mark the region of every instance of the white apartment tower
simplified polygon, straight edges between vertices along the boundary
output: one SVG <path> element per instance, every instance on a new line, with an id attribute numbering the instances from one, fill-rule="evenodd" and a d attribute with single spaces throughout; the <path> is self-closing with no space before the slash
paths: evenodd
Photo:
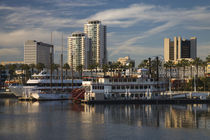
<path id="1" fill-rule="evenodd" d="M 177 37 L 174 37 L 174 41 L 171 41 L 170 38 L 165 38 L 164 41 L 164 60 L 167 61 L 171 60 L 173 61 L 177 61 L 182 59 L 183 58 L 190 58 L 195 59 L 197 56 L 197 38 L 195 37 L 191 37 L 190 40 L 184 39 L 182 39 L 179 35 L 178 39 Z"/>
<path id="2" fill-rule="evenodd" d="M 76 70 L 77 66 L 82 65 L 83 65 L 83 68 L 86 69 L 88 68 L 90 61 L 90 53 L 91 55 L 90 48 L 90 40 L 86 35 L 85 33 L 79 32 L 73 32 L 69 38 L 68 36 L 68 64 L 71 66 L 69 67 L 73 66 L 73 69 Z"/>
<path id="3" fill-rule="evenodd" d="M 38 63 L 42 63 L 46 66 L 45 67 L 49 68 L 50 66 L 50 53 L 52 50 L 52 59 L 53 57 L 53 45 L 51 45 L 46 43 L 40 42 L 35 41 L 37 40 L 29 40 L 24 43 L 24 64 L 33 64 L 37 65 Z M 53 60 L 52 61 L 53 63 Z"/>
<path id="4" fill-rule="evenodd" d="M 86 33 L 89 39 L 90 37 L 91 41 L 91 60 L 91 64 L 96 64 L 97 62 L 100 66 L 101 67 L 102 65 L 107 63 L 107 56 L 106 39 L 106 26 L 102 25 L 100 21 L 96 20 L 90 20 L 92 21 L 88 21 L 88 23 L 84 25 L 84 33 Z"/>

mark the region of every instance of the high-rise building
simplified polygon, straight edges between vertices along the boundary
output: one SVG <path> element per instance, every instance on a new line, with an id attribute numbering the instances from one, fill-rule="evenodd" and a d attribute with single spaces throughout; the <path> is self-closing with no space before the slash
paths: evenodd
<path id="1" fill-rule="evenodd" d="M 91 63 L 94 64 L 98 63 L 101 66 L 107 63 L 107 55 L 106 38 L 106 26 L 102 25 L 100 21 L 96 20 L 90 20 L 92 21 L 88 21 L 88 23 L 84 25 L 84 33 L 86 33 L 89 39 L 90 37 L 91 41 Z"/>
<path id="2" fill-rule="evenodd" d="M 170 60 L 175 61 L 181 60 L 183 58 L 190 58 L 195 59 L 197 56 L 197 41 L 196 37 L 193 37 L 189 39 L 191 40 L 183 39 L 180 37 L 174 37 L 174 41 L 171 41 L 170 38 L 165 38 L 164 41 L 164 60 L 166 61 Z"/>
<path id="3" fill-rule="evenodd" d="M 83 68 L 86 69 L 87 69 L 90 63 L 90 54 L 91 56 L 90 47 L 90 43 L 91 43 L 89 38 L 87 37 L 85 33 L 79 32 L 73 32 L 69 38 L 68 36 L 68 63 L 71 67 L 72 65 L 74 70 L 75 69 L 80 65 L 83 65 Z"/>
<path id="4" fill-rule="evenodd" d="M 35 41 L 37 40 L 29 40 L 25 42 L 24 47 L 24 64 L 35 64 L 35 65 L 39 63 L 43 63 L 45 66 L 46 67 L 50 68 L 50 53 L 52 50 L 52 59 L 53 57 L 53 45 L 51 45 L 46 43 L 40 42 Z M 53 63 L 53 60 L 52 61 Z"/>

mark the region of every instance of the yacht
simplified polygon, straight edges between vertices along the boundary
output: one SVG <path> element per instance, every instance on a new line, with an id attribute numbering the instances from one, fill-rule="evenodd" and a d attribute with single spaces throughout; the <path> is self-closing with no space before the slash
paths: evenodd
<path id="1" fill-rule="evenodd" d="M 86 90 L 84 94 L 84 100 L 88 101 L 91 100 L 129 100 L 150 99 L 159 99 L 161 96 L 166 90 L 166 88 L 167 82 L 163 80 L 161 81 L 155 81 L 154 79 L 150 78 L 141 77 L 135 76 L 131 76 L 127 77 L 125 76 L 123 77 L 102 77 L 94 79 L 89 78 L 83 79 L 82 85 Z"/>
<path id="2" fill-rule="evenodd" d="M 73 89 L 81 87 L 82 83 L 82 80 L 80 79 L 73 79 L 75 80 L 70 79 L 66 79 L 64 78 L 62 83 L 61 76 L 52 76 L 52 82 L 51 84 L 50 73 L 49 75 L 45 69 L 38 74 L 33 74 L 31 78 L 27 81 L 25 85 L 15 84 L 11 84 L 9 87 L 9 88 L 16 96 L 21 97 L 23 96 L 26 97 L 30 96 L 32 92 L 37 91 L 36 94 L 39 91 L 47 93 L 52 92 L 60 92 L 64 91 L 70 93 Z"/>

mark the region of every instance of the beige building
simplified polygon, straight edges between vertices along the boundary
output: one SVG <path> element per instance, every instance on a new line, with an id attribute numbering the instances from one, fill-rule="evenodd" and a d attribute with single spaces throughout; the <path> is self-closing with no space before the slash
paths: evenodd
<path id="1" fill-rule="evenodd" d="M 107 63 L 107 55 L 106 38 L 106 26 L 102 25 L 101 22 L 102 21 L 94 20 L 90 20 L 92 21 L 88 21 L 88 23 L 84 25 L 84 33 L 87 34 L 88 38 L 92 39 L 91 40 L 91 63 L 94 64 L 98 63 L 101 66 Z"/>
<path id="2" fill-rule="evenodd" d="M 68 63 L 71 67 L 72 65 L 74 70 L 75 69 L 80 65 L 83 65 L 83 68 L 86 69 L 87 69 L 90 63 L 91 63 L 90 58 L 90 53 L 91 55 L 90 48 L 90 40 L 86 35 L 85 33 L 79 32 L 75 32 L 69 37 L 68 38 Z"/>
<path id="3" fill-rule="evenodd" d="M 121 63 L 122 65 L 126 65 L 130 63 L 134 64 L 135 67 L 135 61 L 133 60 L 131 60 L 129 56 L 125 56 L 127 57 L 120 57 L 117 61 Z"/>
<path id="4" fill-rule="evenodd" d="M 165 38 L 164 41 L 164 60 L 166 61 L 173 60 L 171 61 L 176 61 L 180 60 L 184 58 L 188 59 L 190 58 L 195 59 L 197 56 L 197 41 L 196 37 L 193 37 L 189 39 L 191 40 L 183 39 L 179 36 L 178 38 L 176 37 L 174 37 L 174 41 L 170 41 L 172 40 L 169 38 Z"/>
<path id="5" fill-rule="evenodd" d="M 38 63 L 42 63 L 46 66 L 44 67 L 50 67 L 50 52 L 52 52 L 52 60 L 53 58 L 53 45 L 51 45 L 46 43 L 40 42 L 35 41 L 37 40 L 29 40 L 25 42 L 24 47 L 24 64 L 33 64 L 37 65 Z M 52 61 L 53 63 L 53 60 Z"/>

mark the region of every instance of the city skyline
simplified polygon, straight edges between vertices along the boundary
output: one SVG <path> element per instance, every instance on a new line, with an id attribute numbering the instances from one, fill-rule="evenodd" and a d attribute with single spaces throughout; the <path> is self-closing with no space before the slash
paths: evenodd
<path id="1" fill-rule="evenodd" d="M 136 60 L 137 64 L 142 60 L 152 56 L 161 55 L 163 56 L 164 52 L 164 38 L 172 38 L 175 36 L 182 36 L 186 38 L 193 36 L 197 36 L 197 47 L 198 57 L 204 58 L 210 54 L 210 43 L 209 39 L 210 31 L 210 2 L 206 1 L 197 2 L 189 0 L 183 1 L 178 0 L 174 1 L 158 0 L 138 1 L 134 0 L 128 1 L 120 0 L 108 1 L 110 0 L 96 1 L 84 1 L 76 0 L 72 1 L 62 0 L 43 1 L 39 0 L 27 3 L 23 0 L 13 0 L 9 1 L 0 2 L 0 10 L 2 14 L 0 16 L 1 21 L 0 26 L 0 61 L 6 61 L 23 60 L 24 56 L 24 42 L 29 39 L 50 43 L 50 33 L 53 32 L 53 45 L 55 45 L 55 62 L 58 63 L 61 49 L 61 34 L 64 33 L 64 39 L 65 52 L 64 54 L 65 62 L 67 62 L 67 37 L 72 33 L 76 31 L 82 31 L 84 23 L 93 19 L 102 21 L 103 24 L 107 26 L 107 40 L 108 60 L 115 61 L 120 57 L 131 56 L 131 58 Z"/>

